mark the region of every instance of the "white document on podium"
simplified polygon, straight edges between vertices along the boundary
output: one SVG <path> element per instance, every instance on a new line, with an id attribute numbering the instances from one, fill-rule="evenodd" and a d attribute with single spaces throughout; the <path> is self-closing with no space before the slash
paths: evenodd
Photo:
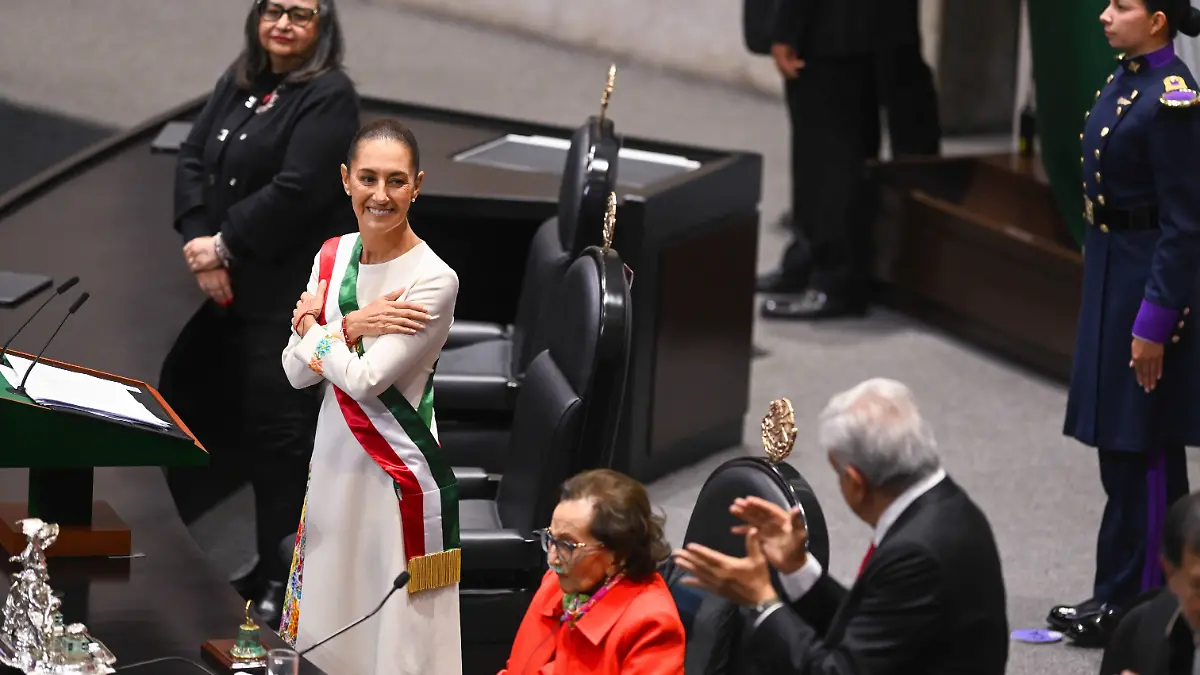
<path id="1" fill-rule="evenodd" d="M 138 423 L 167 429 L 171 425 L 157 416 L 133 396 L 132 392 L 137 390 L 125 384 L 55 367 L 44 363 L 37 363 L 25 385 L 26 394 L 38 404 L 81 411 L 116 420 Z M 9 354 L 7 359 L 11 367 L 0 366 L 0 372 L 13 387 L 18 386 L 33 361 Z"/>

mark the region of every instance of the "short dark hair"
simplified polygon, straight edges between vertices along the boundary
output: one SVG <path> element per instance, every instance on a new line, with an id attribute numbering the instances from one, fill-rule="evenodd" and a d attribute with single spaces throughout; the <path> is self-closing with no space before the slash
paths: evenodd
<path id="1" fill-rule="evenodd" d="M 1174 39 L 1179 31 L 1187 35 L 1193 37 L 1200 35 L 1200 11 L 1192 7 L 1190 0 L 1142 0 L 1148 13 L 1162 12 L 1166 18 L 1169 30 L 1169 37 Z"/>
<path id="2" fill-rule="evenodd" d="M 353 139 L 348 152 L 347 165 L 351 165 L 355 159 L 361 143 L 371 140 L 389 140 L 402 144 L 408 149 L 412 159 L 414 174 L 420 172 L 420 153 L 418 143 L 414 133 L 407 125 L 395 118 L 380 118 L 363 125 Z"/>
<path id="3" fill-rule="evenodd" d="M 583 472 L 569 479 L 562 485 L 562 501 L 589 499 L 594 506 L 589 534 L 624 561 L 624 574 L 633 581 L 643 581 L 655 573 L 658 565 L 669 557 L 670 549 L 663 532 L 664 518 L 652 512 L 649 497 L 642 483 L 608 468 Z"/>
<path id="4" fill-rule="evenodd" d="M 1176 501 L 1169 510 L 1164 521 L 1161 554 L 1173 566 L 1180 567 L 1185 549 L 1200 555 L 1200 492 L 1195 492 Z"/>
<path id="5" fill-rule="evenodd" d="M 317 17 L 318 39 L 316 47 L 307 62 L 289 73 L 284 81 L 290 84 L 304 83 L 330 71 L 342 69 L 344 53 L 344 39 L 336 7 L 336 0 L 319 0 Z M 250 88 L 255 78 L 269 67 L 269 57 L 258 37 L 261 13 L 268 0 L 254 0 L 246 19 L 244 28 L 245 46 L 234 62 L 233 67 L 238 87 L 242 89 Z"/>

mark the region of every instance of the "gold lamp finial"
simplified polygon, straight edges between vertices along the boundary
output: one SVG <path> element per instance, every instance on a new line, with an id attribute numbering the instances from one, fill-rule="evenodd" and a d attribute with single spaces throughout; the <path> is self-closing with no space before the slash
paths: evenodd
<path id="1" fill-rule="evenodd" d="M 616 67 L 615 63 L 610 65 L 605 87 L 602 94 L 600 119 L 603 121 L 606 116 L 608 106 L 615 87 Z"/>
<path id="2" fill-rule="evenodd" d="M 777 464 L 783 461 L 792 452 L 797 434 L 794 409 L 789 399 L 785 398 L 779 398 L 770 403 L 767 415 L 764 416 L 761 424 L 763 445 L 769 461 L 773 464 Z"/>
<path id="3" fill-rule="evenodd" d="M 610 192 L 607 202 L 607 208 L 603 226 L 603 250 L 607 253 L 610 249 L 613 242 L 616 218 L 616 196 L 615 192 Z"/>

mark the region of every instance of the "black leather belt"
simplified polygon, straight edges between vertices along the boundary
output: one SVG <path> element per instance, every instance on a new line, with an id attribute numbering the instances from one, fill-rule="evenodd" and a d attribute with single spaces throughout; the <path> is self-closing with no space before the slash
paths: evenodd
<path id="1" fill-rule="evenodd" d="M 1132 209 L 1119 209 L 1103 206 L 1085 197 L 1085 216 L 1089 223 L 1098 227 L 1105 231 L 1130 231 L 1159 229 L 1159 212 L 1156 205 L 1147 205 L 1136 207 Z"/>

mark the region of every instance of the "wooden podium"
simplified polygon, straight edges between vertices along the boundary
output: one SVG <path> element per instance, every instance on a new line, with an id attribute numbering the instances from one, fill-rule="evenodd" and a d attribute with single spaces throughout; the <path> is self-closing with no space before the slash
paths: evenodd
<path id="1" fill-rule="evenodd" d="M 93 501 L 93 476 L 95 467 L 174 466 L 206 466 L 209 455 L 156 390 L 146 383 L 43 358 L 37 368 L 47 365 L 125 384 L 138 390 L 131 393 L 152 412 L 171 424 L 165 429 L 116 420 L 95 414 L 39 405 L 26 396 L 9 391 L 19 383 L 8 383 L 0 373 L 0 430 L 4 452 L 0 453 L 0 468 L 29 468 L 27 502 L 0 502 L 0 546 L 11 555 L 24 549 L 26 540 L 17 521 L 30 516 L 61 525 L 58 540 L 46 552 L 49 557 L 101 557 L 124 556 L 132 554 L 130 529 L 106 501 Z M 10 350 L 8 354 L 30 359 L 34 356 Z"/>

